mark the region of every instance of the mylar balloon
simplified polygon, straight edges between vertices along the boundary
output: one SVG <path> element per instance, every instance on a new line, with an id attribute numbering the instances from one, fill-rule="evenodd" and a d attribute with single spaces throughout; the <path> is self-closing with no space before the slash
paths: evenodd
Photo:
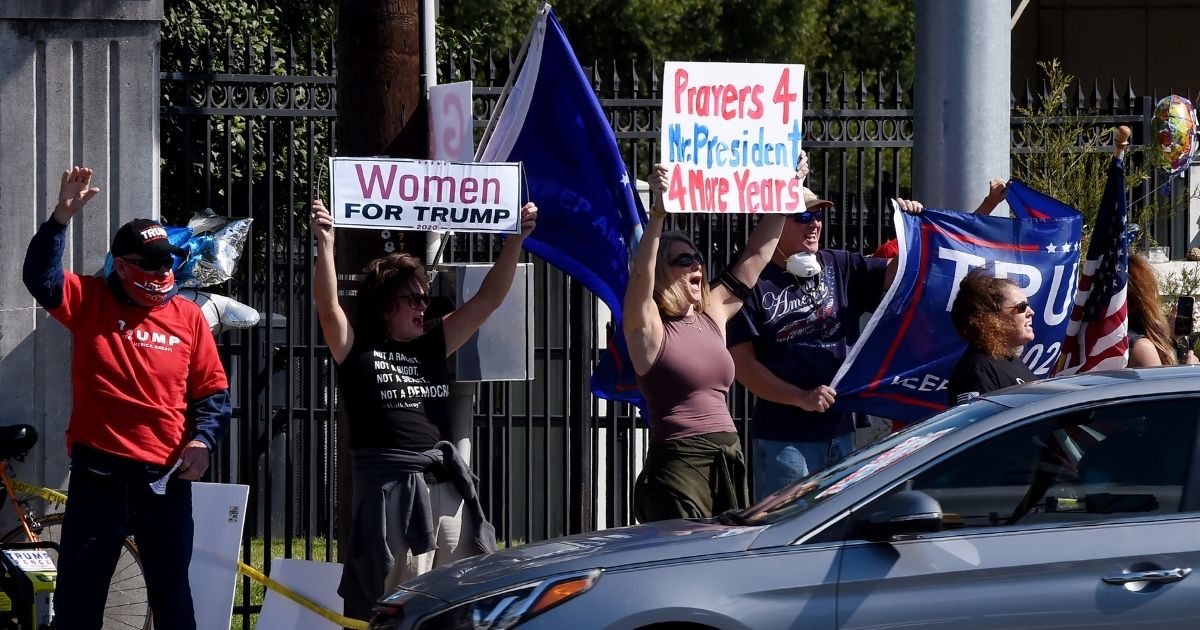
<path id="1" fill-rule="evenodd" d="M 1156 164 L 1174 175 L 1179 173 L 1190 165 L 1196 150 L 1197 119 L 1193 105 L 1188 99 L 1175 95 L 1171 95 L 1160 100 L 1156 106 L 1152 123 L 1152 131 L 1153 139 L 1151 145 Z"/>

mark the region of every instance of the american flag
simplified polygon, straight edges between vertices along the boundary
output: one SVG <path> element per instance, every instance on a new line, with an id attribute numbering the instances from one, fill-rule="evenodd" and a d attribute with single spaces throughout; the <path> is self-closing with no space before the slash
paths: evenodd
<path id="1" fill-rule="evenodd" d="M 1122 158 L 1114 158 L 1110 164 L 1105 192 L 1097 212 L 1095 228 L 1088 248 L 1082 276 L 1077 291 L 1057 374 L 1070 374 L 1126 367 L 1128 350 L 1127 292 L 1128 253 L 1127 220 L 1128 211 Z"/>

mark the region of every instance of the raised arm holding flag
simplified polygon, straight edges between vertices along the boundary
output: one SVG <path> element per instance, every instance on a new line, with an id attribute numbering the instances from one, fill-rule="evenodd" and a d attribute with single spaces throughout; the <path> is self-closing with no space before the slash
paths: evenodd
<path id="1" fill-rule="evenodd" d="M 609 307 L 617 327 L 593 379 L 593 389 L 600 397 L 640 404 L 642 399 L 627 358 L 621 331 L 622 300 L 628 280 L 630 244 L 639 237 L 646 217 L 616 143 L 615 135 L 550 6 L 543 3 L 526 42 L 526 54 L 508 95 L 480 155 L 480 161 L 522 162 L 531 197 L 539 200 L 538 228 L 525 242 L 524 247 L 584 285 Z"/>
<path id="2" fill-rule="evenodd" d="M 1127 367 L 1129 346 L 1127 312 L 1128 255 L 1129 235 L 1127 229 L 1128 208 L 1125 187 L 1123 155 L 1131 130 L 1123 126 L 1118 129 L 1113 158 L 1109 167 L 1106 187 L 1096 215 L 1096 221 L 1084 264 L 1056 375 Z"/>

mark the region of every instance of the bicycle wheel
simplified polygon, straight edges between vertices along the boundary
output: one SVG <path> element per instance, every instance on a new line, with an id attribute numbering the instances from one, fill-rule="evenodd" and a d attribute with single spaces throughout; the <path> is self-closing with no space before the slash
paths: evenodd
<path id="1" fill-rule="evenodd" d="M 109 587 L 108 597 L 104 613 L 103 630 L 126 630 L 130 629 L 151 630 L 151 617 L 146 588 L 139 552 L 133 539 L 126 538 Z M 47 514 L 39 520 L 41 530 L 37 532 L 40 540 L 58 543 L 61 539 L 62 513 Z M 25 540 L 23 529 L 19 526 L 0 539 L 3 544 Z M 51 550 L 51 555 L 57 565 L 57 554 Z"/>

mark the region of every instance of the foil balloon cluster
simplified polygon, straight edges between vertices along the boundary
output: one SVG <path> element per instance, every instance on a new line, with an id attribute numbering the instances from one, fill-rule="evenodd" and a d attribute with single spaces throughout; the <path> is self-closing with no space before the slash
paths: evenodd
<path id="1" fill-rule="evenodd" d="M 1175 95 L 1170 95 L 1160 100 L 1156 105 L 1152 122 L 1152 136 L 1151 149 L 1156 164 L 1173 175 L 1177 175 L 1190 165 L 1197 148 L 1197 120 L 1194 107 L 1188 99 Z"/>
<path id="2" fill-rule="evenodd" d="M 226 296 L 198 289 L 223 283 L 232 279 L 253 219 L 231 219 L 215 215 L 210 209 L 195 213 L 186 226 L 164 226 L 169 242 L 189 252 L 183 260 L 176 259 L 173 269 L 180 296 L 198 303 L 213 333 L 218 334 L 224 330 L 250 328 L 259 322 L 259 313 L 251 307 Z M 111 252 L 106 259 L 103 273 L 107 275 L 113 271 Z"/>

